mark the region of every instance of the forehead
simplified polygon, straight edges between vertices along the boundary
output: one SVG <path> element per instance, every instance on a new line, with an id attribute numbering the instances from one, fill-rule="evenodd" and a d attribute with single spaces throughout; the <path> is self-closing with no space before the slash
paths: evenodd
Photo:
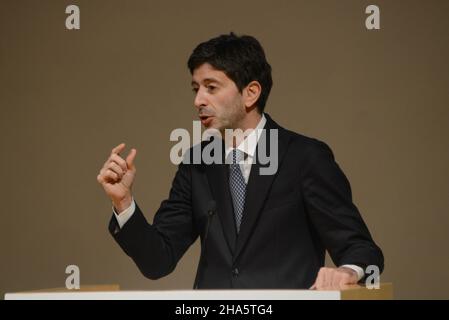
<path id="1" fill-rule="evenodd" d="M 192 76 L 192 85 L 195 84 L 199 84 L 207 82 L 217 82 L 224 83 L 228 81 L 232 81 L 223 71 L 215 69 L 213 66 L 208 63 L 204 63 L 194 70 Z"/>

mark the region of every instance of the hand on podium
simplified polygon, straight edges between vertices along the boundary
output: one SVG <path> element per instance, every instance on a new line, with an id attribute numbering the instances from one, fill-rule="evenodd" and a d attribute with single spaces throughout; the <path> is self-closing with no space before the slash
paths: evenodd
<path id="1" fill-rule="evenodd" d="M 346 288 L 350 285 L 357 284 L 358 280 L 357 272 L 349 268 L 345 267 L 333 268 L 328 268 L 324 267 L 320 269 L 320 270 L 314 284 L 312 285 L 311 290 L 341 290 Z"/>

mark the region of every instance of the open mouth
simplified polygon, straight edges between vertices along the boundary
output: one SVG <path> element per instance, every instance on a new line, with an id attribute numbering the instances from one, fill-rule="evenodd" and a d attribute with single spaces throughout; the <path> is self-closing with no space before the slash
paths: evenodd
<path id="1" fill-rule="evenodd" d="M 212 121 L 213 116 L 201 115 L 199 117 L 203 125 L 205 125 L 205 126 L 209 124 L 210 122 L 211 121 Z"/>

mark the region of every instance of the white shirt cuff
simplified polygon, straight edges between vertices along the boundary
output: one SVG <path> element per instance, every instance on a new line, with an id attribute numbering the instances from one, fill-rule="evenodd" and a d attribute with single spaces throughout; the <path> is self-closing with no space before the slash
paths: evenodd
<path id="1" fill-rule="evenodd" d="M 127 209 L 126 209 L 118 214 L 117 213 L 114 207 L 112 207 L 113 212 L 118 223 L 120 228 L 120 230 L 131 217 L 133 214 L 135 210 L 135 203 L 133 198 L 131 204 Z"/>
<path id="2" fill-rule="evenodd" d="M 357 273 L 358 277 L 358 281 L 360 281 L 363 277 L 365 275 L 364 270 L 360 267 L 356 265 L 348 264 L 346 264 L 339 267 L 344 267 L 349 268 L 353 270 Z"/>

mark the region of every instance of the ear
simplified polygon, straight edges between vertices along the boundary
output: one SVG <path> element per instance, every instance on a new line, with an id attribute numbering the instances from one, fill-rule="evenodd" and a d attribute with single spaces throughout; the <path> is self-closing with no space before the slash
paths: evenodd
<path id="1" fill-rule="evenodd" d="M 253 107 L 256 103 L 261 94 L 262 88 L 259 82 L 257 81 L 251 81 L 243 90 L 243 96 L 245 107 L 248 108 Z"/>

